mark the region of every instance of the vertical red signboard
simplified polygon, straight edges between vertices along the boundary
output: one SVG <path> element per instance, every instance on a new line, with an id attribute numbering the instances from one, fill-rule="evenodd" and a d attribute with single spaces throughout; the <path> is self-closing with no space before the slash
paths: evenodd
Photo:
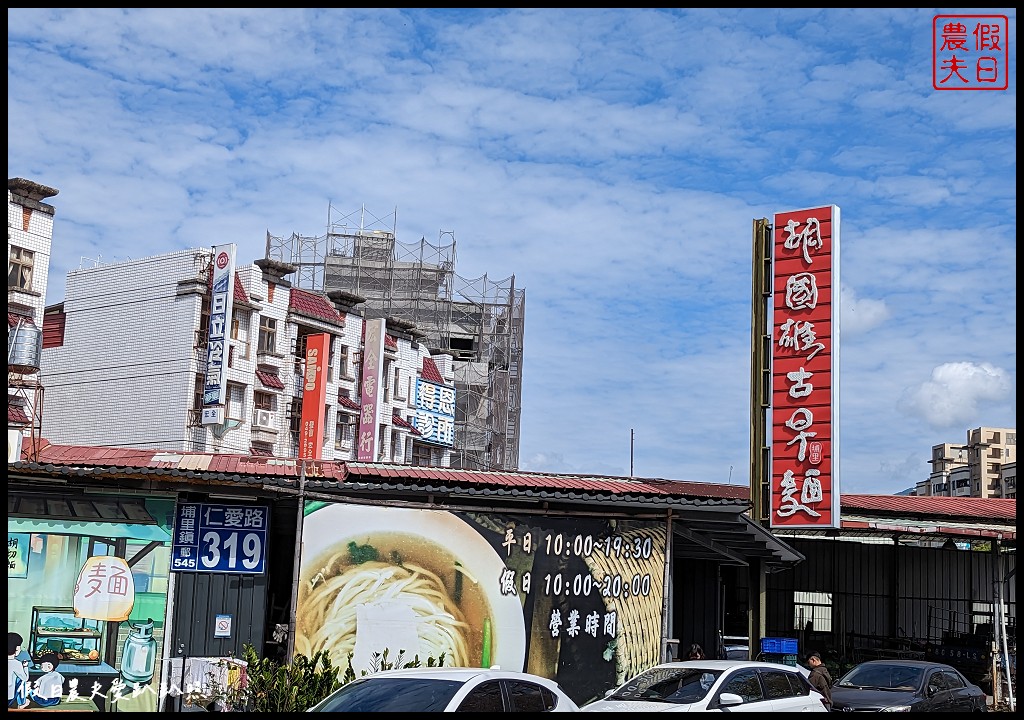
<path id="1" fill-rule="evenodd" d="M 329 354 L 330 335 L 326 333 L 307 336 L 305 368 L 303 376 L 303 396 L 299 445 L 299 458 L 317 460 L 322 459 L 324 418 L 327 390 L 327 365 Z"/>
<path id="2" fill-rule="evenodd" d="M 386 331 L 385 319 L 371 319 L 364 322 L 362 375 L 360 390 L 360 407 L 359 432 L 357 450 L 357 460 L 361 462 L 375 462 L 377 458 L 377 433 L 380 392 L 383 378 L 384 350 Z"/>
<path id="3" fill-rule="evenodd" d="M 773 294 L 771 452 L 771 528 L 839 528 L 838 416 L 839 308 L 839 242 L 840 210 L 835 205 L 775 214 L 773 228 Z"/>

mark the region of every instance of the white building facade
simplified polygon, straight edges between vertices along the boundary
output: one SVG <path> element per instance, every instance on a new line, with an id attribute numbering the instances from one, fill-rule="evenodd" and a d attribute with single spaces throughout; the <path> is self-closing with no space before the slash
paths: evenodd
<path id="1" fill-rule="evenodd" d="M 37 411 L 41 404 L 38 378 L 42 332 L 42 323 L 52 243 L 55 208 L 42 201 L 58 194 L 59 190 L 22 178 L 9 178 L 8 195 L 8 239 L 9 261 L 8 302 L 9 337 L 9 381 L 8 404 L 9 434 L 9 461 L 19 458 L 23 439 L 35 437 L 41 429 Z"/>
<path id="2" fill-rule="evenodd" d="M 359 297 L 345 293 L 322 294 L 293 287 L 283 277 L 294 268 L 267 260 L 236 268 L 230 328 L 226 345 L 226 390 L 222 423 L 203 425 L 202 416 L 210 311 L 212 250 L 192 249 L 69 272 L 64 302 L 45 308 L 41 379 L 47 391 L 42 433 L 51 443 L 124 446 L 293 458 L 298 456 L 307 336 L 323 333 L 330 335 L 321 460 L 355 460 L 362 395 L 360 385 L 364 318 Z M 384 370 L 377 400 L 376 461 L 448 467 L 452 447 L 427 439 L 416 427 L 415 389 L 419 380 L 452 387 L 452 371 L 447 356 L 432 357 L 413 326 L 386 319 Z"/>

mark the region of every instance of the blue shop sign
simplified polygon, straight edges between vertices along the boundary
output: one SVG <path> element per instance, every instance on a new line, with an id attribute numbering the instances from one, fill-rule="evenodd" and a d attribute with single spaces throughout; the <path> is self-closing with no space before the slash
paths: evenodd
<path id="1" fill-rule="evenodd" d="M 220 572 L 242 574 L 264 574 L 270 510 L 268 506 L 191 503 L 180 503 L 176 511 L 170 570 L 180 572 Z"/>

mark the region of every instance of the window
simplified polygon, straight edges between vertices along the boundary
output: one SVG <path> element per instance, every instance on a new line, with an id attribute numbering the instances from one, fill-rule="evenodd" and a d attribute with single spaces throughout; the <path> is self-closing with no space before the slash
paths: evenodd
<path id="1" fill-rule="evenodd" d="M 276 344 L 277 322 L 275 319 L 261 315 L 258 344 L 258 353 L 276 354 Z"/>
<path id="2" fill-rule="evenodd" d="M 488 681 L 481 684 L 471 691 L 458 707 L 458 712 L 476 712 L 480 713 L 499 712 L 504 712 L 500 681 Z"/>
<path id="3" fill-rule="evenodd" d="M 556 705 L 554 696 L 548 689 L 533 683 L 517 681 L 506 681 L 506 686 L 512 705 L 511 712 L 543 712 L 552 711 Z"/>
<path id="4" fill-rule="evenodd" d="M 795 630 L 808 630 L 822 632 L 832 632 L 831 618 L 832 606 L 832 600 L 831 593 L 815 592 L 794 592 L 794 626 Z"/>
<path id="5" fill-rule="evenodd" d="M 240 420 L 243 416 L 242 409 L 244 405 L 245 395 L 245 386 L 231 383 L 227 386 L 225 414 L 226 419 Z"/>
<path id="6" fill-rule="evenodd" d="M 194 392 L 193 409 L 200 410 L 203 408 L 204 402 L 205 380 L 205 375 L 201 374 L 197 374 L 195 379 Z"/>
<path id="7" fill-rule="evenodd" d="M 348 412 L 344 412 L 339 406 L 335 430 L 335 445 L 336 449 L 351 449 L 356 431 L 356 424 L 357 416 Z"/>
<path id="8" fill-rule="evenodd" d="M 412 465 L 421 466 L 428 466 L 432 465 L 432 452 L 430 447 L 418 443 L 414 443 L 412 453 Z"/>
<path id="9" fill-rule="evenodd" d="M 34 252 L 20 247 L 10 246 L 9 265 L 9 288 L 32 290 L 32 281 L 34 261 Z"/>
<path id="10" fill-rule="evenodd" d="M 339 357 L 339 373 L 341 377 L 351 378 L 350 369 L 349 347 L 339 343 L 338 355 Z"/>
<path id="11" fill-rule="evenodd" d="M 258 410 L 262 410 L 273 411 L 273 402 L 274 398 L 273 394 L 259 391 L 254 391 L 254 408 Z"/>
<path id="12" fill-rule="evenodd" d="M 771 671 L 773 672 L 762 672 L 762 678 L 764 682 L 766 695 L 767 699 L 778 699 L 792 696 L 794 694 L 788 678 L 788 673 Z"/>
<path id="13" fill-rule="evenodd" d="M 744 669 L 736 672 L 726 680 L 722 686 L 721 693 L 732 693 L 741 696 L 745 703 L 760 701 L 764 699 L 757 671 L 753 669 Z"/>
<path id="14" fill-rule="evenodd" d="M 393 381 L 392 385 L 395 399 L 404 401 L 408 399 L 408 394 L 403 392 L 405 389 L 401 382 L 401 371 L 396 363 L 394 369 Z"/>
<path id="15" fill-rule="evenodd" d="M 948 689 L 956 689 L 965 687 L 965 683 L 959 674 L 945 670 L 942 674 Z"/>

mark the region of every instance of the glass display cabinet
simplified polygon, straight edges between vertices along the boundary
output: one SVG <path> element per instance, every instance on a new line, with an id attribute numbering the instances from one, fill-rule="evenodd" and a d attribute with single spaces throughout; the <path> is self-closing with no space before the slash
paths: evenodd
<path id="1" fill-rule="evenodd" d="M 46 652 L 56 652 L 64 662 L 86 665 L 100 665 L 104 630 L 104 621 L 75 617 L 74 609 L 70 607 L 35 606 L 32 610 L 32 622 L 29 649 L 34 664 L 39 664 L 39 658 Z"/>

